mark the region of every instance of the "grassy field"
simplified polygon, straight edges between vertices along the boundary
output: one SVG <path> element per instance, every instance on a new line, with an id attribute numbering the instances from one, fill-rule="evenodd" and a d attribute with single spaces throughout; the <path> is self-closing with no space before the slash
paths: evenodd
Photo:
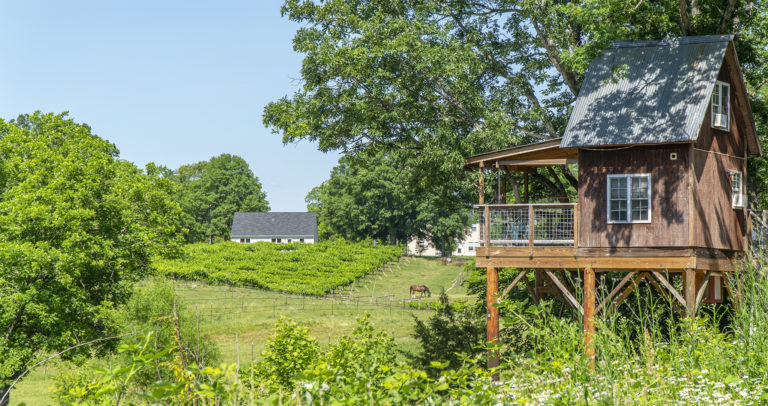
<path id="1" fill-rule="evenodd" d="M 405 258 L 387 266 L 383 272 L 350 285 L 343 301 L 341 296 L 323 298 L 279 293 L 249 288 L 214 285 L 197 282 L 175 282 L 177 292 L 185 301 L 188 311 L 198 313 L 202 333 L 210 336 L 221 350 L 223 361 L 233 363 L 240 359 L 241 364 L 247 364 L 258 358 L 266 343 L 266 338 L 272 334 L 275 322 L 283 315 L 308 326 L 324 347 L 352 331 L 357 317 L 369 313 L 375 326 L 392 334 L 401 350 L 416 350 L 416 342 L 411 336 L 413 321 L 411 316 L 428 317 L 432 312 L 403 308 L 403 299 L 408 297 L 410 284 L 426 284 L 433 292 L 431 300 L 435 300 L 444 288 L 452 299 L 466 298 L 466 291 L 456 282 L 465 277 L 461 260 L 443 267 L 438 259 L 416 258 Z M 71 364 L 53 363 L 44 368 L 39 368 L 22 381 L 12 393 L 12 404 L 43 405 L 51 403 L 48 393 L 48 386 L 61 368 L 71 368 Z"/>

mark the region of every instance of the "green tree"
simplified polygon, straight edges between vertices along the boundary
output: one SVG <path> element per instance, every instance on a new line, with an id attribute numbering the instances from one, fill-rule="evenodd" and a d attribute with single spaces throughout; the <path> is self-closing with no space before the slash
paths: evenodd
<path id="1" fill-rule="evenodd" d="M 607 0 L 599 1 L 463 0 L 331 0 L 320 2 L 309 0 L 285 0 L 282 14 L 302 25 L 294 37 L 294 50 L 305 55 L 301 71 L 303 85 L 297 92 L 266 105 L 263 122 L 283 137 L 283 142 L 316 141 L 320 150 L 360 151 L 389 149 L 399 151 L 408 160 L 408 168 L 435 186 L 453 182 L 454 193 L 470 202 L 474 199 L 472 175 L 462 169 L 465 155 L 561 136 L 590 60 L 614 40 L 659 39 L 668 36 L 738 33 L 737 52 L 755 101 L 768 76 L 768 8 L 764 2 Z M 567 165 L 540 169 L 532 179 L 553 197 L 571 194 L 577 177 Z M 440 201 L 446 196 L 437 189 L 425 188 Z"/>
<path id="2" fill-rule="evenodd" d="M 178 254 L 182 243 L 181 210 L 171 197 L 173 186 L 167 179 L 145 175 L 131 163 L 119 159 L 116 146 L 92 134 L 88 125 L 75 123 L 65 113 L 57 115 L 36 112 L 8 122 L 0 121 L 0 273 L 0 388 L 7 386 L 37 360 L 40 354 L 52 352 L 120 332 L 115 310 L 128 299 L 134 282 L 149 271 L 151 256 Z M 64 358 L 75 358 L 88 353 L 87 346 L 64 354 Z"/>
<path id="3" fill-rule="evenodd" d="M 332 170 L 330 178 L 321 185 L 313 189 L 307 196 L 308 210 L 319 212 L 319 230 L 324 237 L 340 236 L 349 240 L 371 238 L 391 243 L 406 242 L 410 237 L 429 238 L 440 248 L 445 247 L 449 253 L 455 246 L 455 240 L 463 236 L 468 226 L 469 220 L 466 210 L 456 211 L 456 205 L 461 206 L 449 188 L 442 186 L 440 190 L 425 194 L 424 188 L 426 184 L 416 172 L 410 170 L 395 150 L 387 153 L 365 154 L 361 156 L 349 155 L 340 159 L 339 165 Z M 434 198 L 441 193 L 447 196 L 442 200 Z"/>
<path id="4" fill-rule="evenodd" d="M 174 176 L 179 185 L 179 202 L 187 218 L 186 224 L 189 231 L 186 237 L 188 242 L 198 242 L 208 239 L 211 243 L 215 237 L 227 237 L 231 229 L 234 212 L 269 211 L 269 206 L 258 179 L 249 168 L 248 164 L 240 157 L 228 154 L 222 154 L 209 160 L 182 166 L 177 170 Z"/>

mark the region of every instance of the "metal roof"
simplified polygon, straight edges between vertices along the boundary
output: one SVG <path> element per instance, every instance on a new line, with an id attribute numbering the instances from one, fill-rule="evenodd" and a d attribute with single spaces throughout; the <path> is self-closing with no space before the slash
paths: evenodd
<path id="1" fill-rule="evenodd" d="M 711 93 L 724 59 L 729 42 L 733 39 L 732 35 L 670 38 L 658 41 L 617 42 L 590 63 L 560 146 L 569 147 L 684 142 L 696 140 L 701 125 L 707 111 Z"/>
<path id="2" fill-rule="evenodd" d="M 231 238 L 257 237 L 298 237 L 317 238 L 317 217 L 316 213 L 310 212 L 235 212 L 231 233 Z"/>

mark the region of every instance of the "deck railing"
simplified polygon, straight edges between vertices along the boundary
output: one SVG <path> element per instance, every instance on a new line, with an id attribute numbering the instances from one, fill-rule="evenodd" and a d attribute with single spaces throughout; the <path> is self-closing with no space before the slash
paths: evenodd
<path id="1" fill-rule="evenodd" d="M 479 213 L 480 233 L 480 239 L 483 247 L 575 247 L 577 243 L 575 238 L 578 225 L 577 204 L 569 203 L 561 204 L 501 204 L 479 205 L 475 206 Z"/>

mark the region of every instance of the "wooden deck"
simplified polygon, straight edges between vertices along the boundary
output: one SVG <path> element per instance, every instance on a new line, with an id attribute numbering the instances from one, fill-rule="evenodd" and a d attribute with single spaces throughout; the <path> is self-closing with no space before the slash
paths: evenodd
<path id="1" fill-rule="evenodd" d="M 666 270 L 676 272 L 688 269 L 729 272 L 737 270 L 738 258 L 729 252 L 693 249 L 614 248 L 533 247 L 493 247 L 489 249 L 480 247 L 476 251 L 476 267 L 549 269 L 560 270 L 577 270 L 589 267 L 597 271 L 628 271 L 640 269 Z"/>

